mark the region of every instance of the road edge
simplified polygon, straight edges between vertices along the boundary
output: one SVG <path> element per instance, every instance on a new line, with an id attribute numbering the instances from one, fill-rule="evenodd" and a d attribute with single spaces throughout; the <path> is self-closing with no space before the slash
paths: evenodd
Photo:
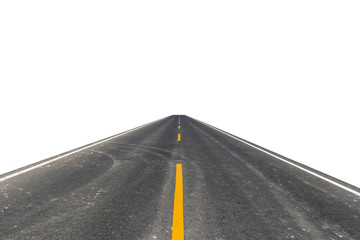
<path id="1" fill-rule="evenodd" d="M 148 125 L 152 124 L 161 120 L 165 119 L 167 117 L 165 117 L 139 126 L 131 129 L 99 140 L 82 146 L 76 148 L 56 155 L 30 164 L 19 168 L 0 175 L 0 182 L 2 182 L 11 178 L 45 165 L 65 157 L 81 151 L 97 145 L 108 141 L 134 131 L 142 128 Z"/>
<path id="2" fill-rule="evenodd" d="M 360 188 L 334 177 L 315 169 L 303 164 L 274 152 L 256 144 L 232 134 L 197 119 L 189 117 L 190 118 L 207 126 L 219 132 L 229 136 L 254 148 L 256 148 L 267 154 L 296 167 L 322 179 L 358 196 L 360 196 Z"/>

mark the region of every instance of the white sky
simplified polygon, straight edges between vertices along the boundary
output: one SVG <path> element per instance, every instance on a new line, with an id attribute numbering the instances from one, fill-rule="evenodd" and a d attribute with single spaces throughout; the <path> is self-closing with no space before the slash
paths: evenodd
<path id="1" fill-rule="evenodd" d="M 360 187 L 359 160 L 360 115 L 359 110 L 360 97 L 358 84 L 360 75 L 360 3 L 356 1 L 287 1 L 80 1 L 76 0 L 54 1 L 0 1 L 0 97 L 1 111 L 0 126 L 1 136 L 0 174 L 160 118 L 179 113 L 194 117 L 300 162 Z"/>

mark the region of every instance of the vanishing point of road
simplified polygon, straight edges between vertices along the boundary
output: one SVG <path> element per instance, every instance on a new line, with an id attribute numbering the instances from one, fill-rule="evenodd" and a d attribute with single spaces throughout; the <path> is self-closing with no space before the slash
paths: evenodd
<path id="1" fill-rule="evenodd" d="M 190 117 L 177 115 L 161 119 L 137 128 L 23 168 L 19 170 L 0 176 L 0 239 L 171 239 L 175 240 L 190 239 L 257 239 L 360 239 L 360 196 L 359 189 L 312 169 Z"/>

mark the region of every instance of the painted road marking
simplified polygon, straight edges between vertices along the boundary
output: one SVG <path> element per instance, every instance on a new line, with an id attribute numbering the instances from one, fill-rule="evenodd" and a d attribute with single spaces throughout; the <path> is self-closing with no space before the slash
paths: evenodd
<path id="1" fill-rule="evenodd" d="M 181 141 L 181 135 L 182 134 L 178 133 L 178 141 Z"/>
<path id="2" fill-rule="evenodd" d="M 206 123 L 199 120 L 197 120 L 197 121 L 202 123 L 213 129 L 241 142 L 246 144 L 256 149 L 265 153 L 282 161 L 289 164 L 306 172 L 317 177 L 326 181 L 341 188 L 354 194 L 358 196 L 360 196 L 360 192 L 354 190 L 338 183 L 321 175 L 311 171 L 298 165 L 269 152 L 243 140 L 230 134 L 225 132 L 222 130 L 212 126 Z"/>
<path id="3" fill-rule="evenodd" d="M 178 129 L 180 129 L 180 126 L 178 126 Z"/>
<path id="4" fill-rule="evenodd" d="M 73 154 L 84 150 L 99 144 L 106 142 L 110 140 L 129 133 L 144 127 L 159 120 L 157 120 L 152 122 L 151 122 L 130 130 L 124 132 L 111 137 L 107 138 L 103 140 L 98 141 L 94 143 L 83 147 L 65 154 L 60 156 L 41 163 L 35 165 L 31 167 L 13 173 L 4 177 L 0 178 L 0 182 L 1 182 L 14 177 L 23 173 L 27 172 L 45 165 L 55 161 Z"/>
<path id="5" fill-rule="evenodd" d="M 172 240 L 184 240 L 184 231 L 183 210 L 183 190 L 182 169 L 182 164 L 176 164 L 176 180 L 175 185 L 174 206 L 173 216 L 172 235 Z"/>

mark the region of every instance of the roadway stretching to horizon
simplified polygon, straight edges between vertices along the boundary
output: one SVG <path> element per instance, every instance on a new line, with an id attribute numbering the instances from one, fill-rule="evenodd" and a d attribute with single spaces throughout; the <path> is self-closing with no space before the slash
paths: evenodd
<path id="1" fill-rule="evenodd" d="M 190 117 L 177 115 L 165 118 L 95 143 L 20 171 L 0 177 L 0 239 L 195 239 L 360 239 L 360 196 L 356 188 L 344 184 L 337 180 L 290 160 L 282 160 L 283 157 L 233 136 Z"/>

